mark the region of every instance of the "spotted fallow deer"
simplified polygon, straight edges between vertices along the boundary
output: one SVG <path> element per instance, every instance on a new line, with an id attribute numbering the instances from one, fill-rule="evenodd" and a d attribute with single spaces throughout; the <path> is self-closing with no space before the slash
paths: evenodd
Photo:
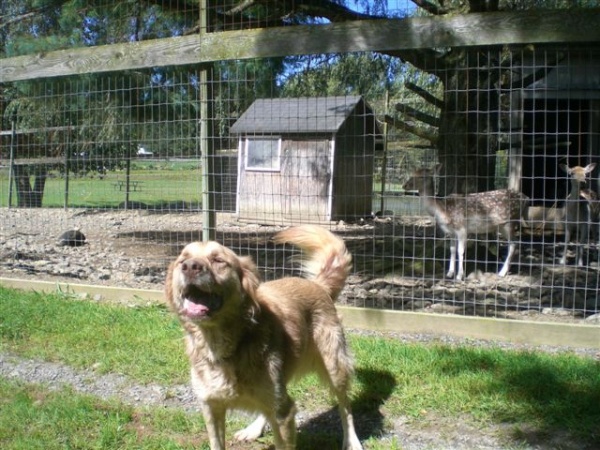
<path id="1" fill-rule="evenodd" d="M 571 188 L 565 202 L 563 216 L 565 223 L 564 229 L 565 239 L 564 253 L 560 261 L 561 264 L 566 264 L 568 246 L 572 239 L 575 239 L 579 245 L 576 246 L 576 262 L 578 266 L 584 266 L 582 247 L 589 242 L 590 230 L 590 226 L 596 221 L 598 203 L 592 198 L 596 196 L 594 192 L 586 188 L 587 182 L 587 175 L 591 173 L 596 166 L 596 163 L 591 163 L 584 167 L 578 166 L 570 167 L 564 164 L 560 164 L 560 168 L 569 175 Z"/>
<path id="2" fill-rule="evenodd" d="M 453 195 L 443 198 L 435 198 L 434 177 L 439 174 L 440 167 L 439 163 L 434 169 L 418 169 L 404 185 L 404 190 L 415 190 L 419 192 L 426 210 L 435 217 L 437 223 L 447 235 L 451 235 L 450 258 L 449 267 L 446 276 L 451 279 L 456 274 L 456 280 L 461 281 L 464 276 L 464 256 L 467 240 L 467 236 L 471 235 L 495 233 L 500 232 L 509 243 L 508 253 L 505 261 L 498 275 L 502 277 L 508 273 L 511 261 L 516 250 L 515 233 L 515 226 L 520 224 L 530 199 L 522 193 L 507 189 L 497 190 L 461 195 Z M 458 269 L 456 272 L 456 255 L 458 255 Z"/>

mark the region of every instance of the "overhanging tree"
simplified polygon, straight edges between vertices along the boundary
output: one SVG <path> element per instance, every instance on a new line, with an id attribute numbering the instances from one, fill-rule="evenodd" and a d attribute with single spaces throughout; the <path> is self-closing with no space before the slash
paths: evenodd
<path id="1" fill-rule="evenodd" d="M 439 116 L 421 115 L 403 105 L 398 105 L 399 117 L 388 118 L 389 123 L 428 139 L 437 147 L 439 158 L 447 175 L 446 184 L 439 187 L 441 194 L 483 191 L 494 188 L 496 153 L 498 149 L 498 134 L 499 114 L 503 91 L 514 87 L 513 82 L 515 78 L 509 71 L 518 64 L 515 50 L 498 46 L 485 48 L 427 48 L 386 53 L 438 78 L 443 88 L 442 96 L 414 89 L 426 104 L 435 110 L 439 110 Z M 333 0 L 299 0 L 292 2 L 273 2 L 269 0 L 245 0 L 220 13 L 225 17 L 238 16 L 232 23 L 242 23 L 245 16 L 252 18 L 255 10 L 270 11 L 262 19 L 262 24 L 282 24 L 294 17 L 328 20 L 332 22 L 381 18 L 386 17 L 386 2 L 379 1 L 349 2 L 340 2 Z M 543 8 L 547 3 L 534 0 L 511 1 L 491 0 L 411 0 L 418 10 L 414 13 L 440 17 L 453 15 L 537 8 Z M 553 1 L 553 8 L 573 8 L 573 1 Z M 350 4 L 363 8 L 367 13 L 351 10 Z M 426 126 L 413 125 L 415 118 Z M 584 0 L 579 6 L 586 5 Z"/>

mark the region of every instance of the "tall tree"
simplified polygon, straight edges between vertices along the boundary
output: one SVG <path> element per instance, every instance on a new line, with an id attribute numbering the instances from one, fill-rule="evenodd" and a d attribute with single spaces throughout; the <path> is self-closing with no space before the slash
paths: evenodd
<path id="1" fill-rule="evenodd" d="M 509 88 L 506 82 L 515 78 L 510 74 L 511 66 L 519 65 L 516 56 L 520 54 L 520 49 L 507 49 L 500 46 L 493 48 L 425 48 L 417 50 L 386 52 L 390 56 L 394 56 L 420 70 L 436 77 L 442 87 L 441 96 L 435 83 L 436 92 L 425 92 L 422 88 L 411 83 L 412 90 L 429 106 L 429 112 L 416 111 L 404 104 L 399 104 L 396 109 L 405 117 L 418 118 L 426 123 L 427 127 L 415 127 L 400 118 L 391 119 L 390 123 L 430 139 L 437 147 L 439 158 L 447 175 L 446 184 L 440 187 L 441 193 L 482 191 L 494 188 L 495 163 L 498 146 L 498 135 L 499 113 L 503 90 Z M 221 13 L 226 17 L 239 17 L 229 23 L 241 23 L 246 15 L 250 17 L 258 8 L 263 11 L 262 24 L 283 23 L 295 17 L 327 20 L 334 22 L 389 17 L 386 11 L 387 2 L 341 2 L 334 0 L 303 0 L 276 2 L 268 0 L 246 0 Z M 531 0 L 411 0 L 416 8 L 415 14 L 439 16 L 537 8 L 564 8 L 594 6 L 589 1 L 583 0 L 577 2 L 562 0 L 543 2 Z M 331 84 L 324 75 L 334 69 L 328 68 L 314 71 L 310 74 L 312 86 L 329 91 L 342 88 Z M 308 88 L 292 76 L 289 89 L 301 90 Z M 351 69 L 348 57 L 342 57 L 336 64 L 346 70 Z M 343 59 L 347 60 L 345 64 L 339 63 Z M 345 5 L 352 5 L 355 10 Z"/>

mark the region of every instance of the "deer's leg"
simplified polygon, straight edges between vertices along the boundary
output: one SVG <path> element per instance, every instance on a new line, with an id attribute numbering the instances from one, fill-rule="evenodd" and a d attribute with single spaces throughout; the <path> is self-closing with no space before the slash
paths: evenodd
<path id="1" fill-rule="evenodd" d="M 447 278 L 454 278 L 455 272 L 456 258 L 457 244 L 458 240 L 454 235 L 451 239 L 450 248 L 450 259 L 449 264 L 448 271 L 446 275 Z"/>
<path id="2" fill-rule="evenodd" d="M 570 240 L 570 227 L 569 223 L 566 223 L 565 226 L 565 234 L 564 232 L 565 238 L 564 253 L 560 260 L 560 264 L 566 264 L 567 260 L 568 245 Z"/>
<path id="3" fill-rule="evenodd" d="M 508 222 L 501 230 L 502 234 L 509 244 L 507 256 L 503 265 L 501 269 L 498 274 L 501 278 L 507 275 L 509 271 L 511 262 L 516 249 L 516 244 L 514 240 L 512 224 Z M 500 247 L 498 242 L 498 254 Z"/>
<path id="4" fill-rule="evenodd" d="M 589 228 L 587 222 L 582 222 L 579 225 L 578 233 L 579 232 L 578 240 L 578 244 L 576 247 L 576 257 L 577 265 L 581 267 L 584 265 L 583 255 L 585 246 L 589 241 Z"/>
<path id="5" fill-rule="evenodd" d="M 461 230 L 457 232 L 457 241 L 458 271 L 456 276 L 456 280 L 461 281 L 464 276 L 464 258 L 467 240 L 467 235 L 466 230 Z"/>
<path id="6" fill-rule="evenodd" d="M 498 274 L 501 278 L 507 275 L 510 268 L 510 265 L 511 261 L 516 249 L 516 244 L 513 242 L 509 242 L 508 254 L 504 263 L 503 266 Z"/>

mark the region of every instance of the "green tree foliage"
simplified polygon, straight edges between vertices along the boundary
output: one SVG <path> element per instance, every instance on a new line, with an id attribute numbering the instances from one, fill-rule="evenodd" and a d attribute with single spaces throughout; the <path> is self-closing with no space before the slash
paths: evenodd
<path id="1" fill-rule="evenodd" d="M 428 134 L 449 164 L 464 165 L 466 173 L 481 173 L 476 157 L 464 161 L 453 157 L 459 153 L 467 155 L 461 134 L 469 136 L 493 136 L 486 141 L 468 140 L 468 146 L 495 151 L 494 130 L 477 128 L 493 121 L 479 120 L 466 113 L 466 106 L 479 103 L 477 111 L 496 108 L 499 102 L 479 94 L 481 86 L 497 86 L 502 72 L 471 71 L 467 65 L 475 61 L 490 67 L 500 67 L 503 56 L 501 50 L 481 56 L 477 50 L 423 48 L 411 51 L 283 58 L 241 62 L 233 61 L 214 64 L 215 132 L 225 137 L 231 124 L 256 97 L 350 94 L 364 95 L 377 112 L 390 114 L 390 122 L 407 131 L 404 113 L 416 105 L 421 118 L 429 119 Z M 188 155 L 195 153 L 199 110 L 198 68 L 177 69 L 156 68 L 150 70 L 20 82 L 0 86 L 0 112 L 3 118 L 2 129 L 9 129 L 11 120 L 16 119 L 18 130 L 69 128 L 31 136 L 27 156 L 77 154 L 95 150 L 117 158 L 127 155 L 136 143 L 154 141 L 161 153 Z M 3 0 L 0 4 L 0 58 L 71 48 L 163 38 L 199 32 L 199 0 Z M 299 0 L 274 2 L 270 0 L 208 0 L 208 31 L 213 31 L 299 24 L 311 24 L 401 16 L 408 11 L 391 10 L 387 0 Z M 595 0 L 444 0 L 413 0 L 409 14 L 438 16 L 536 8 L 578 8 L 599 6 Z M 415 89 L 406 89 L 407 83 L 428 92 L 435 99 L 456 99 L 442 105 L 426 101 Z"/>
<path id="2" fill-rule="evenodd" d="M 410 104 L 423 104 L 422 100 L 412 91 L 406 88 L 407 84 L 417 85 L 435 95 L 442 96 L 439 79 L 415 68 L 415 67 L 392 56 L 371 52 L 367 53 L 348 54 L 298 58 L 288 65 L 289 75 L 281 80 L 282 94 L 286 96 L 361 95 L 365 98 L 380 116 L 391 113 L 390 108 L 399 103 Z M 429 114 L 435 115 L 439 113 L 434 105 L 426 105 L 421 108 Z"/>
<path id="3" fill-rule="evenodd" d="M 67 126 L 72 127 L 72 153 L 79 154 L 97 148 L 114 156 L 121 156 L 129 150 L 123 146 L 157 133 L 156 123 L 160 123 L 160 128 L 172 126 L 180 119 L 195 117 L 197 110 L 194 80 L 194 71 L 183 71 L 186 75 L 157 69 L 124 73 L 76 76 L 59 79 L 49 79 L 14 83 L 2 89 L 3 128 L 6 129 L 11 119 L 16 119 L 18 129 L 48 129 Z M 0 7 L 0 16 L 11 18 L 0 25 L 1 39 L 0 55 L 7 57 L 82 46 L 90 46 L 173 36 L 195 24 L 186 15 L 163 9 L 156 5 L 144 6 L 142 2 L 131 0 L 117 2 L 70 0 L 5 0 Z M 37 139 L 48 140 L 48 136 L 37 135 Z M 54 134 L 55 138 L 65 141 L 65 137 Z M 192 130 L 185 130 L 188 135 L 193 136 Z"/>

